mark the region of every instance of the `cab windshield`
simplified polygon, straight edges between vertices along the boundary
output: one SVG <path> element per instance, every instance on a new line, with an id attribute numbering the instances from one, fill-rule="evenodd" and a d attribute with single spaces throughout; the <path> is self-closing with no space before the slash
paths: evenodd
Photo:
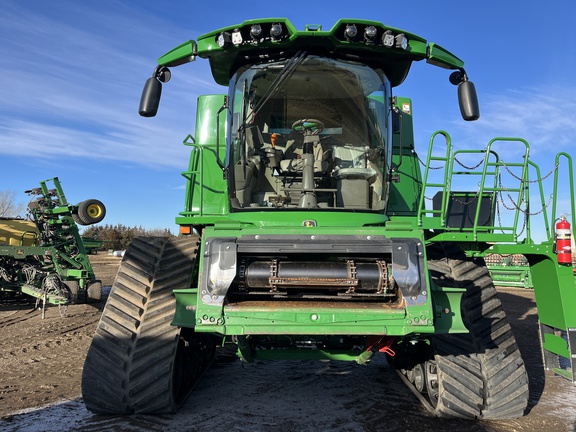
<path id="1" fill-rule="evenodd" d="M 348 209 L 372 211 L 381 211 L 385 209 L 387 177 L 391 142 L 387 120 L 390 85 L 382 72 L 362 64 L 302 54 L 288 60 L 255 65 L 238 72 L 231 85 L 230 126 L 228 160 L 232 207 L 239 209 Z"/>

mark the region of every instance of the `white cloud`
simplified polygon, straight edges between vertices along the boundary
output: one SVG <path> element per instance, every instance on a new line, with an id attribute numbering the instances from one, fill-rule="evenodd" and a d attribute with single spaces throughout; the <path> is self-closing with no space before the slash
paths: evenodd
<path id="1" fill-rule="evenodd" d="M 189 150 L 180 143 L 194 128 L 194 106 L 197 96 L 202 93 L 220 91 L 210 78 L 206 67 L 190 71 L 183 66 L 164 90 L 164 102 L 157 119 L 144 119 L 138 116 L 137 109 L 142 86 L 154 68 L 156 58 L 182 41 L 175 41 L 156 30 L 172 26 L 152 16 L 115 3 L 114 12 L 71 5 L 64 15 L 46 10 L 41 14 L 24 6 L 10 5 L 0 17 L 0 35 L 4 42 L 0 47 L 0 56 L 7 61 L 0 63 L 0 93 L 4 96 L 0 110 L 0 153 L 47 158 L 70 157 L 128 161 L 153 166 L 158 165 L 182 167 L 182 159 L 188 157 Z"/>
<path id="2" fill-rule="evenodd" d="M 573 151 L 574 141 L 576 134 L 576 87 L 566 88 L 560 88 L 552 86 L 544 86 L 539 88 L 534 87 L 508 91 L 499 95 L 492 94 L 487 96 L 481 107 L 482 115 L 478 124 L 485 138 L 506 136 L 524 138 L 530 145 L 532 156 L 543 154 L 551 155 L 561 151 Z"/>
<path id="3" fill-rule="evenodd" d="M 534 167 L 529 167 L 530 206 L 529 211 L 532 216 L 532 235 L 538 240 L 544 240 L 545 234 L 542 211 L 544 206 L 549 223 L 553 226 L 552 218 L 571 211 L 569 184 L 568 171 L 567 158 L 559 157 L 558 176 L 558 191 L 553 192 L 556 154 L 564 151 L 575 158 L 576 132 L 576 87 L 560 87 L 544 86 L 510 90 L 496 94 L 485 94 L 481 99 L 481 117 L 479 121 L 469 123 L 459 120 L 445 121 L 442 126 L 449 125 L 454 150 L 479 151 L 458 154 L 458 160 L 468 166 L 473 166 L 484 158 L 482 151 L 494 137 L 524 138 L 530 146 L 530 160 L 540 167 L 541 183 L 536 182 L 537 173 Z M 520 188 L 521 167 L 511 165 L 510 170 L 514 175 L 510 174 L 506 167 L 500 167 L 500 175 L 495 181 L 493 176 L 488 176 L 488 183 L 496 181 L 498 186 L 505 188 L 499 206 L 504 225 L 511 225 L 515 215 L 515 203 L 519 200 L 518 192 L 505 192 Z M 524 162 L 523 155 L 526 148 L 521 141 L 498 141 L 490 148 L 498 153 L 499 160 L 508 165 Z M 452 186 L 453 190 L 477 190 L 479 181 L 479 176 L 455 176 Z M 434 144 L 435 155 L 443 154 L 446 149 L 443 137 L 438 137 Z M 425 158 L 428 141 L 423 131 L 415 131 L 422 135 L 420 157 Z M 443 183 L 443 171 L 429 171 L 434 177 L 431 182 Z M 552 215 L 552 197 L 557 198 L 556 215 Z M 522 231 L 522 214 L 520 214 L 518 232 Z M 432 166 L 443 165 L 435 160 Z M 543 189 L 541 198 L 539 189 L 541 185 Z M 462 169 L 455 163 L 455 169 Z"/>

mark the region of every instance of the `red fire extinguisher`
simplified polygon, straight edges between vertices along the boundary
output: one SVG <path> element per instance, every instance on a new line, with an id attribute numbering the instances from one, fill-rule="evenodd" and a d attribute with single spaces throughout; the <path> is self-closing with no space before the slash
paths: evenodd
<path id="1" fill-rule="evenodd" d="M 562 215 L 559 221 L 556 225 L 556 251 L 558 258 L 558 263 L 572 265 L 571 240 L 571 228 L 570 224 L 567 220 L 566 215 Z"/>

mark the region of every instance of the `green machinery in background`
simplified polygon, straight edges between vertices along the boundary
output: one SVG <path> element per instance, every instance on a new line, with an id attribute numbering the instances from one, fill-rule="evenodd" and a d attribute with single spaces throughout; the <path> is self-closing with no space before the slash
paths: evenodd
<path id="1" fill-rule="evenodd" d="M 84 246 L 85 250 L 87 254 L 97 254 L 99 249 L 101 249 L 104 243 L 104 241 L 100 240 L 90 237 L 86 237 L 82 236 L 82 242 Z"/>
<path id="2" fill-rule="evenodd" d="M 532 280 L 530 270 L 527 259 L 522 255 L 510 255 L 505 257 L 498 255 L 487 255 L 485 259 L 489 272 L 495 286 L 523 288 L 529 289 L 533 288 Z"/>
<path id="3" fill-rule="evenodd" d="M 40 182 L 40 187 L 26 191 L 31 197 L 28 207 L 28 219 L 0 218 L 0 294 L 7 296 L 21 293 L 34 297 L 45 304 L 62 305 L 97 301 L 101 300 L 101 282 L 96 279 L 76 224 L 89 225 L 100 222 L 105 216 L 106 208 L 99 200 L 89 199 L 75 205 L 68 203 L 58 177 Z"/>
<path id="4" fill-rule="evenodd" d="M 163 83 L 169 81 L 172 67 L 208 58 L 215 82 L 228 88 L 226 94 L 199 96 L 195 137 L 188 136 L 183 143 L 191 148 L 190 164 L 182 174 L 187 182 L 183 211 L 175 218 L 182 234 L 176 238 L 137 238 L 126 252 L 86 359 L 81 384 L 86 407 L 96 413 L 165 413 L 178 408 L 209 366 L 218 345 L 234 346 L 242 362 L 281 359 L 349 360 L 366 365 L 377 352 L 384 353 L 401 378 L 433 414 L 446 417 L 498 419 L 523 416 L 528 400 L 528 379 L 521 355 L 483 258 L 487 254 L 523 254 L 529 265 L 535 291 L 546 367 L 574 381 L 576 350 L 576 291 L 571 267 L 558 264 L 551 225 L 557 217 L 557 195 L 564 193 L 573 201 L 571 158 L 566 154 L 558 155 L 554 172 L 552 202 L 545 202 L 544 177 L 530 158 L 528 142 L 518 138 L 496 138 L 477 150 L 456 150 L 447 131 L 434 132 L 420 159 L 414 142 L 412 99 L 397 97 L 392 91 L 404 82 L 414 61 L 423 61 L 450 71 L 464 121 L 480 117 L 475 88 L 468 78 L 463 61 L 445 49 L 414 34 L 373 21 L 340 19 L 329 31 L 315 24 L 298 31 L 287 19 L 257 19 L 217 30 L 182 44 L 161 57 L 141 96 L 140 114 L 149 117 L 156 115 Z M 560 172 L 570 172 L 569 189 L 558 190 Z M 517 148 L 518 160 L 504 160 L 498 153 L 511 154 Z M 543 233 L 544 241 L 534 242 L 534 232 Z M 528 202 L 537 195 L 542 203 Z M 537 212 L 542 222 L 532 222 Z"/>
<path id="5" fill-rule="evenodd" d="M 529 263 L 523 255 L 510 255 L 506 256 L 494 255 L 487 255 L 485 258 L 488 269 L 495 286 L 523 288 L 530 289 L 534 288 L 532 280 Z M 576 280 L 576 267 L 573 266 L 573 272 Z"/>

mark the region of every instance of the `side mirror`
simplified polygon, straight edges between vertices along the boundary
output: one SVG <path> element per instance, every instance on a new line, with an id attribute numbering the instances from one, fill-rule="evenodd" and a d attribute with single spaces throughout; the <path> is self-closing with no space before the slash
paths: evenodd
<path id="1" fill-rule="evenodd" d="M 480 117 L 480 113 L 478 100 L 477 95 L 474 84 L 470 81 L 463 81 L 458 86 L 458 97 L 461 114 L 464 120 L 468 121 L 472 121 L 476 120 Z"/>
<path id="2" fill-rule="evenodd" d="M 477 120 L 480 116 L 479 105 L 477 95 L 474 84 L 470 81 L 468 79 L 466 72 L 462 69 L 454 72 L 450 75 L 450 82 L 454 85 L 458 85 L 458 98 L 461 114 L 464 120 L 469 121 Z"/>
<path id="3" fill-rule="evenodd" d="M 157 113 L 160 101 L 161 96 L 162 86 L 161 82 L 155 77 L 151 77 L 146 80 L 141 97 L 139 108 L 139 114 L 144 117 L 154 117 Z"/>
<path id="4" fill-rule="evenodd" d="M 160 101 L 162 88 L 162 83 L 168 82 L 171 77 L 171 72 L 166 66 L 157 66 L 151 78 L 148 78 L 143 89 L 140 102 L 139 110 L 139 114 L 144 117 L 154 117 L 157 113 Z"/>

